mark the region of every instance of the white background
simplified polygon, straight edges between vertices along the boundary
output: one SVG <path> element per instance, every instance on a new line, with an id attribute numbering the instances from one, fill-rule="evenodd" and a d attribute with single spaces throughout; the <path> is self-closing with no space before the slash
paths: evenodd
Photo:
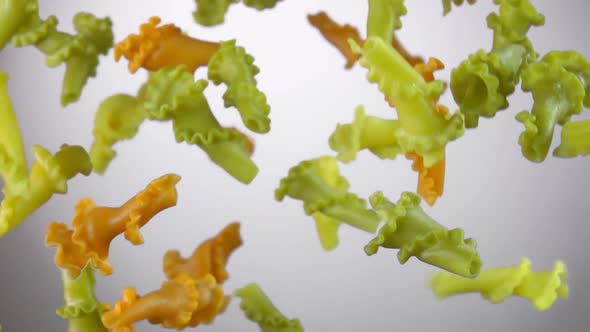
<path id="1" fill-rule="evenodd" d="M 244 245 L 229 259 L 230 278 L 224 287 L 228 293 L 255 280 L 287 316 L 299 318 L 307 331 L 481 331 L 587 331 L 589 325 L 590 270 L 586 261 L 590 231 L 588 220 L 589 159 L 548 159 L 542 164 L 532 164 L 521 155 L 517 140 L 523 126 L 514 119 L 515 113 L 531 107 L 531 96 L 518 93 L 510 101 L 512 106 L 491 120 L 481 119 L 479 127 L 448 146 L 445 196 L 428 213 L 448 227 L 462 227 L 467 235 L 477 239 L 484 266 L 516 265 L 524 255 L 532 260 L 535 269 L 550 269 L 558 258 L 566 262 L 570 273 L 571 297 L 540 314 L 524 299 L 513 298 L 495 306 L 472 294 L 438 302 L 425 286 L 427 274 L 436 270 L 413 259 L 401 267 L 393 251 L 384 250 L 369 258 L 361 250 L 372 235 L 343 226 L 340 232 L 341 245 L 330 254 L 321 250 L 312 220 L 304 214 L 301 202 L 287 199 L 281 204 L 275 201 L 272 193 L 289 168 L 306 159 L 332 153 L 326 141 L 338 122 L 351 122 L 355 106 L 363 104 L 370 115 L 395 117 L 374 85 L 365 82 L 365 69 L 343 70 L 345 59 L 307 23 L 306 14 L 324 10 L 338 22 L 356 25 L 364 35 L 367 6 L 365 1 L 285 0 L 274 9 L 262 13 L 238 4 L 231 7 L 223 26 L 203 29 L 191 19 L 195 4 L 190 0 L 64 1 L 40 1 L 42 18 L 55 13 L 60 20 L 59 30 L 72 32 L 71 19 L 79 10 L 113 18 L 116 42 L 137 31 L 140 24 L 156 13 L 166 23 L 173 22 L 194 37 L 214 41 L 236 38 L 255 58 L 261 72 L 257 78 L 272 107 L 272 131 L 266 135 L 256 135 L 255 160 L 261 171 L 250 187 L 240 184 L 207 159 L 197 147 L 175 143 L 170 123 L 144 122 L 136 139 L 115 145 L 119 154 L 103 177 L 95 175 L 73 179 L 67 196 L 57 196 L 8 236 L 0 239 L 0 319 L 6 331 L 64 331 L 67 324 L 54 314 L 62 304 L 60 274 L 52 261 L 56 250 L 43 247 L 44 232 L 51 221 L 70 222 L 76 201 L 91 196 L 99 206 L 117 206 L 145 187 L 149 181 L 170 171 L 182 175 L 177 206 L 161 213 L 141 230 L 146 244 L 135 248 L 121 237 L 112 242 L 110 259 L 116 273 L 106 278 L 98 278 L 97 293 L 102 302 L 117 302 L 124 287 L 135 287 L 140 295 L 158 288 L 163 280 L 162 257 L 167 249 L 179 249 L 186 256 L 200 243 L 234 220 L 241 220 Z M 101 60 L 97 78 L 89 80 L 80 101 L 62 110 L 58 103 L 64 69 L 46 69 L 42 54 L 33 48 L 19 49 L 8 47 L 0 54 L 0 69 L 10 74 L 9 91 L 18 117 L 30 163 L 30 146 L 40 143 L 54 152 L 63 142 L 91 147 L 94 114 L 100 101 L 114 93 L 135 93 L 147 75 L 142 71 L 130 76 L 126 62 L 114 63 L 112 52 Z M 447 81 L 451 69 L 476 50 L 491 48 L 492 31 L 486 28 L 485 16 L 495 8 L 490 1 L 455 9 L 443 19 L 441 1 L 407 0 L 408 13 L 397 36 L 412 53 L 440 58 L 448 68 L 437 76 Z M 554 1 L 538 0 L 533 2 L 546 17 L 546 25 L 529 33 L 538 51 L 574 49 L 590 59 L 587 36 L 590 2 L 583 0 Z M 407 160 L 383 161 L 362 152 L 356 162 L 341 167 L 354 192 L 365 198 L 378 189 L 395 201 L 402 191 L 415 191 L 417 177 Z M 257 326 L 244 319 L 236 301 L 209 327 L 198 327 L 203 331 L 258 331 Z M 210 86 L 207 90 L 212 109 L 223 124 L 242 127 L 237 111 L 223 108 L 221 96 L 225 88 Z M 456 107 L 449 92 L 441 101 L 454 111 Z M 138 323 L 136 331 L 156 331 L 160 328 Z M 205 77 L 204 69 L 195 75 Z"/>

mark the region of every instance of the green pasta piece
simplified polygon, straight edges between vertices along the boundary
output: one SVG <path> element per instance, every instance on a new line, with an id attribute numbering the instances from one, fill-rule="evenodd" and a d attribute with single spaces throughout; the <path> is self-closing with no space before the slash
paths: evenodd
<path id="1" fill-rule="evenodd" d="M 196 145 L 206 152 L 212 161 L 221 167 L 232 176 L 243 183 L 248 184 L 254 179 L 258 172 L 258 168 L 251 159 L 247 139 L 236 129 L 222 127 L 213 114 L 203 93 L 208 83 L 204 80 L 194 81 L 193 75 L 187 71 L 185 65 L 174 68 L 163 68 L 151 76 L 148 83 L 145 97 L 146 101 L 144 105 L 149 119 L 162 121 L 167 120 L 172 120 L 176 141 Z"/>
<path id="2" fill-rule="evenodd" d="M 578 156 L 585 156 L 590 154 L 590 120 L 584 121 L 568 122 L 563 125 L 561 132 L 561 143 L 553 152 L 554 156 L 562 158 L 570 158 Z"/>
<path id="3" fill-rule="evenodd" d="M 527 33 L 532 26 L 542 26 L 545 22 L 545 17 L 537 11 L 535 7 L 531 4 L 530 0 L 494 0 L 495 4 L 499 5 L 499 14 L 491 13 L 487 18 L 487 26 L 494 31 L 493 46 L 493 50 L 498 50 L 514 44 L 521 44 L 527 48 L 531 56 L 535 55 L 530 41 L 527 37 Z"/>
<path id="4" fill-rule="evenodd" d="M 230 5 L 235 4 L 240 2 L 240 0 L 195 0 L 198 9 L 192 14 L 196 22 L 204 26 L 213 26 L 222 24 L 229 9 Z M 259 11 L 274 8 L 280 0 L 243 0 L 244 5 L 255 9 Z"/>
<path id="5" fill-rule="evenodd" d="M 53 155 L 42 147 L 37 145 L 32 148 L 36 160 L 33 164 L 28 177 L 29 189 L 28 195 L 17 195 L 5 196 L 0 206 L 0 237 L 4 236 L 10 231 L 23 222 L 28 216 L 45 203 L 55 194 L 65 194 L 67 191 L 67 181 L 78 174 L 89 175 L 92 170 L 92 165 L 89 157 L 86 151 L 80 146 L 72 146 L 64 144 L 57 153 Z"/>
<path id="6" fill-rule="evenodd" d="M 15 114 L 6 90 L 8 77 L 5 73 L 0 72 L 0 174 L 5 184 L 3 191 L 4 197 L 0 205 L 0 238 L 19 225 L 31 214 L 50 199 L 53 194 L 63 194 L 67 192 L 67 181 L 78 174 L 89 175 L 93 168 L 88 155 L 82 147 L 76 146 L 63 145 L 57 153 L 53 155 L 41 146 L 34 146 L 32 150 L 36 160 L 29 171 L 27 167 L 21 135 Z"/>
<path id="7" fill-rule="evenodd" d="M 395 159 L 397 155 L 402 152 L 393 133 L 399 128 L 399 121 L 395 120 L 384 119 L 372 116 L 366 116 L 363 106 L 358 106 L 355 111 L 355 118 L 353 123 L 349 124 L 338 124 L 334 132 L 330 137 L 329 142 L 330 148 L 334 151 L 338 153 L 337 157 L 339 161 L 346 163 L 355 160 L 358 152 L 362 150 L 367 149 L 377 156 L 382 159 Z"/>
<path id="8" fill-rule="evenodd" d="M 584 88 L 584 94 L 583 105 L 588 108 L 590 108 L 590 64 L 584 56 L 575 51 L 551 51 L 542 58 L 542 61 L 555 66 L 561 66 L 566 70 L 576 75 Z"/>
<path id="9" fill-rule="evenodd" d="M 282 1 L 280 0 L 243 0 L 244 5 L 254 8 L 260 11 L 262 10 L 274 8 L 279 1 Z"/>
<path id="10" fill-rule="evenodd" d="M 234 4 L 239 2 L 239 0 L 195 0 L 197 6 L 197 10 L 193 14 L 195 21 L 200 24 L 206 26 L 213 26 L 218 25 L 224 22 L 225 15 L 228 10 L 230 5 Z"/>
<path id="11" fill-rule="evenodd" d="M 282 314 L 273 304 L 270 300 L 257 284 L 251 283 L 244 287 L 235 291 L 234 295 L 242 299 L 240 307 L 248 319 L 258 324 L 262 332 L 302 332 L 304 329 L 298 319 L 289 319 Z"/>
<path id="12" fill-rule="evenodd" d="M 456 6 L 460 6 L 465 2 L 471 5 L 476 3 L 477 0 L 442 0 L 443 6 L 443 15 L 447 15 L 451 10 L 452 8 L 452 4 L 455 4 Z"/>
<path id="13" fill-rule="evenodd" d="M 315 212 L 311 214 L 316 226 L 316 229 L 322 248 L 327 251 L 331 251 L 337 247 L 339 243 L 338 232 L 341 222 L 331 217 L 326 215 L 321 212 Z"/>
<path id="14" fill-rule="evenodd" d="M 404 4 L 404 0 L 369 0 L 369 5 L 367 23 L 367 37 L 377 37 L 389 42 L 393 39 L 394 31 L 400 29 L 402 25 L 400 18 L 407 14 L 407 9 Z"/>
<path id="15" fill-rule="evenodd" d="M 246 127 L 255 132 L 260 133 L 267 133 L 270 129 L 270 120 L 268 116 L 270 112 L 270 106 L 267 104 L 266 97 L 257 87 L 255 77 L 259 70 L 254 64 L 254 59 L 251 55 L 247 54 L 244 48 L 236 46 L 236 40 L 231 40 L 226 42 L 222 42 L 219 49 L 210 60 L 208 66 L 208 78 L 216 85 L 223 83 L 228 87 L 223 96 L 225 107 L 235 107 L 240 113 L 242 120 Z"/>
<path id="16" fill-rule="evenodd" d="M 96 76 L 96 69 L 99 63 L 99 55 L 106 55 L 113 44 L 114 39 L 111 20 L 109 18 L 99 19 L 89 13 L 77 13 L 72 21 L 77 34 L 73 35 L 57 31 L 58 20 L 54 15 L 42 20 L 39 16 L 37 1 L 27 0 L 26 11 L 26 17 L 20 21 L 20 25 L 12 37 L 12 42 L 15 47 L 34 46 L 46 55 L 46 65 L 52 68 L 64 63 L 66 67 L 62 88 L 61 101 L 63 107 L 79 99 L 83 88 L 89 78 Z"/>
<path id="17" fill-rule="evenodd" d="M 4 183 L 4 187 L 2 191 L 5 196 L 9 196 L 28 195 L 29 186 L 28 185 L 28 173 L 27 162 L 25 156 L 24 147 L 21 134 L 15 113 L 10 100 L 7 90 L 8 75 L 0 71 L 0 175 Z"/>
<path id="18" fill-rule="evenodd" d="M 500 5 L 499 14 L 491 13 L 487 19 L 488 25 L 494 32 L 494 40 L 492 49 L 489 53 L 481 50 L 471 55 L 456 68 L 452 70 L 450 86 L 453 96 L 465 118 L 465 128 L 477 128 L 480 117 L 492 118 L 499 111 L 508 108 L 508 98 L 514 91 L 523 70 L 527 65 L 536 59 L 537 55 L 526 35 L 532 26 L 540 26 L 544 24 L 544 16 L 538 13 L 528 0 L 494 0 L 495 3 Z"/>
<path id="19" fill-rule="evenodd" d="M 36 5 L 36 0 L 2 0 L 0 3 L 0 22 L 3 22 L 0 26 L 0 52 L 23 25 L 29 17 L 30 13 Z"/>
<path id="20" fill-rule="evenodd" d="M 480 293 L 483 298 L 495 304 L 503 302 L 509 296 L 515 295 L 530 300 L 536 310 L 543 311 L 549 309 L 558 298 L 564 299 L 568 297 L 569 289 L 566 282 L 567 276 L 566 266 L 561 262 L 557 262 L 552 271 L 535 272 L 531 270 L 531 262 L 525 257 L 518 266 L 489 269 L 483 270 L 476 278 L 468 279 L 442 272 L 437 273 L 432 279 L 430 285 L 436 297 L 440 299 L 464 293 Z"/>
<path id="21" fill-rule="evenodd" d="M 259 68 L 254 65 L 254 59 L 251 55 L 247 54 L 243 47 L 236 46 L 236 40 L 229 40 L 231 41 L 221 42 L 219 49 L 210 60 L 208 66 L 208 78 L 217 85 L 223 83 L 229 86 L 237 84 L 243 81 L 252 84 L 256 84 L 255 75 L 259 73 Z"/>
<path id="22" fill-rule="evenodd" d="M 81 272 L 80 276 L 74 280 L 70 278 L 66 270 L 62 270 L 62 281 L 64 289 L 64 295 L 65 305 L 56 311 L 58 316 L 69 321 L 67 332 L 106 332 L 108 331 L 101 322 L 102 307 L 96 298 L 94 290 L 95 282 L 94 271 L 89 263 Z"/>
<path id="23" fill-rule="evenodd" d="M 325 156 L 320 158 L 304 161 L 290 169 L 287 177 L 283 178 L 275 192 L 275 198 L 280 202 L 287 196 L 304 202 L 304 210 L 306 214 L 314 217 L 320 240 L 326 251 L 335 248 L 338 242 L 336 233 L 339 223 L 345 223 L 362 230 L 374 233 L 378 227 L 379 219 L 376 213 L 366 208 L 366 201 L 347 191 L 349 187 L 348 181 L 340 175 L 336 159 L 332 157 Z"/>
<path id="24" fill-rule="evenodd" d="M 389 201 L 380 191 L 371 196 L 370 201 L 373 208 L 385 222 L 379 231 L 377 237 L 370 241 L 365 247 L 366 255 L 372 255 L 376 253 L 379 247 L 399 249 L 397 256 L 400 263 L 404 264 L 413 256 L 426 263 L 465 277 L 473 277 L 478 274 L 481 266 L 481 260 L 476 250 L 477 244 L 475 240 L 470 238 L 464 240 L 464 231 L 458 228 L 449 230 L 432 219 L 421 209 L 419 196 L 409 192 L 403 192 L 396 205 Z"/>
<path id="25" fill-rule="evenodd" d="M 502 83 L 506 83 L 504 89 L 508 87 L 514 88 L 518 78 L 514 75 L 520 68 L 525 49 L 517 45 L 513 47 L 512 52 L 502 53 L 508 56 L 506 60 L 502 59 L 501 54 L 491 53 L 487 53 L 481 50 L 476 53 L 469 56 L 468 60 L 464 61 L 456 68 L 452 70 L 451 75 L 450 87 L 454 98 L 465 118 L 465 124 L 466 128 L 477 128 L 480 116 L 490 118 L 495 116 L 498 111 L 508 108 L 508 99 L 509 94 L 505 94 L 500 91 L 500 71 L 506 68 L 510 78 Z M 509 66 L 503 67 L 502 62 L 507 63 Z"/>
<path id="26" fill-rule="evenodd" d="M 524 111 L 519 113 L 516 117 L 525 127 L 519 138 L 519 142 L 524 156 L 532 162 L 542 162 L 546 158 L 552 142 L 555 125 L 562 125 L 569 121 L 571 116 L 582 112 L 585 104 L 590 105 L 587 80 L 590 76 L 590 65 L 582 56 L 575 52 L 561 52 L 555 51 L 547 54 L 542 60 L 527 67 L 522 76 L 522 91 L 532 92 L 534 103 L 531 112 Z"/>
<path id="27" fill-rule="evenodd" d="M 144 121 L 146 116 L 146 112 L 143 106 L 144 101 L 145 87 L 148 85 L 143 85 L 137 96 L 122 94 L 113 95 L 104 100 L 100 105 L 94 120 L 95 126 L 93 132 L 94 139 L 90 151 L 90 157 L 96 173 L 103 174 L 116 154 L 112 147 L 116 142 L 133 138 L 137 134 L 139 127 Z"/>
<path id="28" fill-rule="evenodd" d="M 437 80 L 428 82 L 387 42 L 379 38 L 369 37 L 362 48 L 351 40 L 351 46 L 355 52 L 361 54 L 360 64 L 369 70 L 367 80 L 372 83 L 377 83 L 380 91 L 395 104 L 397 110 L 399 125 L 394 133 L 398 145 L 403 153 L 415 152 L 424 158 L 424 166 L 428 168 L 444 158 L 444 150 L 447 143 L 460 137 L 464 132 L 463 117 L 460 111 L 448 116 L 444 116 L 437 112 L 434 106 L 444 89 L 444 82 Z"/>

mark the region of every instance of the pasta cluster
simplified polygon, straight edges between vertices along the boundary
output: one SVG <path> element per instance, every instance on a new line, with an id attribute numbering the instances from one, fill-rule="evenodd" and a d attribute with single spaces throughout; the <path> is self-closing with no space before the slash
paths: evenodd
<path id="1" fill-rule="evenodd" d="M 494 267 L 479 255 L 477 241 L 459 228 L 449 228 L 425 211 L 423 202 L 433 207 L 445 189 L 445 160 L 458 158 L 447 153 L 447 146 L 509 106 L 508 100 L 518 87 L 532 95 L 533 105 L 515 116 L 524 129 L 515 142 L 520 145 L 524 159 L 541 164 L 549 155 L 557 126 L 561 127 L 560 143 L 551 151 L 554 157 L 571 158 L 590 154 L 590 121 L 574 119 L 590 104 L 590 62 L 574 50 L 556 50 L 540 55 L 526 34 L 545 23 L 545 16 L 534 7 L 533 0 L 494 0 L 498 10 L 486 16 L 493 38 L 490 50 L 476 50 L 451 71 L 448 82 L 438 77 L 445 65 L 439 58 L 418 55 L 404 47 L 397 34 L 408 11 L 403 0 L 369 0 L 365 33 L 350 24 L 338 23 L 323 11 L 306 16 L 308 21 L 344 58 L 345 70 L 358 65 L 366 71 L 366 80 L 383 95 L 383 107 L 391 111 L 392 117 L 375 117 L 362 105 L 356 106 L 352 122 L 337 124 L 327 143 L 334 154 L 307 159 L 292 167 L 273 193 L 278 202 L 288 197 L 302 202 L 305 214 L 313 219 L 322 248 L 329 252 L 339 246 L 338 230 L 343 224 L 375 236 L 362 248 L 368 256 L 385 249 L 395 250 L 399 264 L 405 264 L 413 258 L 438 270 L 429 283 L 435 296 L 440 299 L 464 293 L 477 293 L 493 304 L 513 295 L 526 299 L 540 312 L 549 309 L 557 299 L 568 297 L 566 264 L 557 260 L 553 270 L 535 271 L 526 257 L 519 265 Z M 118 142 L 134 139 L 144 121 L 170 122 L 175 141 L 200 148 L 216 166 L 243 184 L 250 184 L 260 171 L 252 156 L 256 146 L 251 134 L 219 123 L 204 92 L 209 84 L 224 86 L 223 107 L 237 110 L 245 128 L 257 135 L 271 132 L 271 105 L 257 83 L 258 68 L 254 56 L 235 40 L 209 40 L 187 34 L 171 22 L 163 24 L 158 16 L 148 18 L 138 31 L 115 43 L 111 19 L 80 12 L 73 17 L 74 34 L 59 31 L 57 17 L 40 18 L 38 0 L 0 0 L 0 51 L 10 43 L 16 48 L 31 46 L 43 53 L 48 67 L 66 66 L 60 100 L 63 107 L 82 98 L 86 82 L 97 75 L 97 67 L 112 48 L 115 61 L 126 61 L 130 74 L 145 71 L 149 76 L 134 95 L 116 93 L 104 99 L 96 108 L 90 148 L 65 143 L 54 153 L 40 145 L 32 146 L 34 160 L 29 168 L 22 136 L 7 90 L 8 75 L 0 71 L 0 174 L 4 184 L 0 215 L 0 238 L 11 232 L 56 194 L 64 195 L 79 176 L 106 175 L 110 165 L 117 162 L 115 148 Z M 284 316 L 255 282 L 232 291 L 224 283 L 229 277 L 227 266 L 231 254 L 243 245 L 240 222 L 232 222 L 204 241 L 186 258 L 177 250 L 166 251 L 162 261 L 165 278 L 160 288 L 141 295 L 133 288 L 125 288 L 116 304 L 101 303 L 95 291 L 95 272 L 107 277 L 116 271 L 109 261 L 111 243 L 121 235 L 135 246 L 144 242 L 139 230 L 161 219 L 160 212 L 177 205 L 178 174 L 166 174 L 154 180 L 133 197 L 115 207 L 99 206 L 89 197 L 78 201 L 71 224 L 52 222 L 46 231 L 45 245 L 56 249 L 55 264 L 61 270 L 65 304 L 56 314 L 69 321 L 68 332 L 97 331 L 130 332 L 140 320 L 176 331 L 211 323 L 237 298 L 246 318 L 259 326 L 261 331 L 304 331 L 300 320 Z M 338 168 L 354 161 L 364 149 L 384 161 L 402 156 L 412 161 L 412 168 L 417 174 L 416 190 L 407 189 L 396 201 L 378 190 L 368 198 L 355 194 Z M 226 13 L 240 0 L 196 0 L 195 23 L 210 27 L 224 23 Z M 280 0 L 243 0 L 243 5 L 262 12 L 282 5 Z M 475 5 L 476 0 L 442 0 L 444 15 L 454 6 Z M 439 100 L 448 88 L 457 105 L 442 105 Z M 195 77 L 202 67 L 207 77 Z"/>

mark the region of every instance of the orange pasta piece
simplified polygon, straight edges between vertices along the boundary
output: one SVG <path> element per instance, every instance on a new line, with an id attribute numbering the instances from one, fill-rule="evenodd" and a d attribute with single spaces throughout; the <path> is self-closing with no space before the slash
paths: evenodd
<path id="1" fill-rule="evenodd" d="M 117 302 L 112 310 L 109 310 L 102 315 L 102 322 L 109 331 L 118 332 L 129 332 L 133 331 L 133 323 L 143 320 L 148 320 L 153 324 L 160 324 L 164 327 L 169 328 L 175 328 L 179 329 L 187 325 L 191 318 L 193 312 L 198 306 L 199 296 L 195 280 L 186 275 L 181 275 L 171 281 L 167 281 L 163 283 L 160 289 L 147 294 L 141 297 L 137 295 L 133 288 L 128 288 L 123 291 L 123 297 L 121 301 Z"/>
<path id="2" fill-rule="evenodd" d="M 444 69 L 444 65 L 439 59 L 431 57 L 427 63 L 420 61 L 412 64 L 415 69 L 420 73 L 427 82 L 434 81 L 434 72 L 440 70 Z"/>
<path id="3" fill-rule="evenodd" d="M 360 35 L 358 29 L 348 24 L 340 25 L 330 18 L 324 11 L 314 14 L 308 15 L 308 20 L 314 27 L 318 29 L 324 38 L 340 51 L 340 52 L 347 60 L 345 67 L 346 69 L 352 68 L 355 62 L 359 59 L 360 55 L 356 54 L 352 51 L 348 42 L 349 39 L 353 39 L 358 45 L 362 46 L 364 42 Z M 413 66 L 424 61 L 421 57 L 411 55 L 401 44 L 398 39 L 394 36 L 392 40 L 392 45 L 400 54 L 407 61 Z"/>
<path id="4" fill-rule="evenodd" d="M 224 312 L 230 300 L 230 296 L 224 296 L 223 290 L 218 282 L 213 275 L 207 274 L 205 277 L 197 279 L 197 283 L 196 283 L 199 296 L 199 304 L 195 311 L 192 312 L 191 318 L 187 325 L 190 327 L 195 327 L 201 324 L 211 324 L 218 315 Z"/>
<path id="5" fill-rule="evenodd" d="M 239 233 L 240 229 L 240 223 L 234 222 L 227 226 L 214 237 L 203 242 L 194 252 L 189 258 L 183 258 L 178 251 L 174 250 L 167 252 L 164 257 L 164 271 L 168 278 L 171 279 L 180 274 L 187 274 L 196 279 L 201 278 L 209 273 L 214 276 L 218 283 L 223 283 L 228 277 L 225 267 L 230 255 L 243 243 Z"/>
<path id="6" fill-rule="evenodd" d="M 418 179 L 417 192 L 430 206 L 434 205 L 438 197 L 442 196 L 444 188 L 445 166 L 445 158 L 442 159 L 429 168 L 425 168 L 423 164 L 423 158 L 415 152 L 405 154 L 408 159 L 413 161 L 412 165 L 412 169 L 418 173 Z M 448 115 L 448 109 L 441 105 L 436 105 L 437 111 L 442 115 Z"/>
<path id="7" fill-rule="evenodd" d="M 49 226 L 47 232 L 45 242 L 46 246 L 55 246 L 58 248 L 55 258 L 55 264 L 67 270 L 68 270 L 70 277 L 74 278 L 79 276 L 79 275 L 88 262 L 88 258 L 81 246 L 74 242 L 72 240 L 73 231 L 69 229 L 66 224 L 56 222 L 52 222 Z"/>
<path id="8" fill-rule="evenodd" d="M 176 205 L 177 200 L 176 183 L 181 179 L 177 174 L 167 174 L 151 182 L 144 191 L 140 192 L 120 207 L 97 207 L 91 199 L 87 198 L 81 200 L 76 207 L 76 215 L 72 221 L 73 231 L 69 231 L 66 224 L 52 223 L 47 232 L 45 244 L 50 247 L 59 247 L 55 259 L 57 265 L 67 270 L 72 278 L 76 278 L 89 260 L 104 275 L 112 274 L 112 267 L 108 261 L 110 243 L 119 234 L 124 233 L 127 240 L 136 245 L 143 243 L 143 239 L 139 231 L 151 218 L 163 210 Z"/>
<path id="9" fill-rule="evenodd" d="M 308 15 L 308 20 L 312 25 L 318 29 L 324 38 L 339 50 L 342 55 L 346 58 L 346 63 L 345 68 L 350 69 L 361 56 L 353 52 L 348 43 L 348 39 L 353 39 L 357 44 L 362 45 L 364 42 L 360 36 L 359 31 L 354 27 L 350 25 L 339 25 L 334 21 L 324 12 L 320 12 L 313 15 Z"/>
<path id="10" fill-rule="evenodd" d="M 113 308 L 105 304 L 106 311 L 102 316 L 102 322 L 107 329 L 112 332 L 130 332 L 134 331 L 133 325 L 138 321 L 146 320 L 153 324 L 158 324 L 165 328 L 181 330 L 187 327 L 194 327 L 198 325 L 211 323 L 219 313 L 224 312 L 230 298 L 225 297 L 222 289 L 211 274 L 197 280 L 185 274 L 179 274 L 174 279 L 164 282 L 160 289 L 151 292 L 143 296 L 138 296 L 133 288 L 124 289 L 122 300 L 116 303 Z"/>
<path id="11" fill-rule="evenodd" d="M 418 179 L 417 192 L 431 207 L 435 203 L 438 197 L 442 195 L 444 187 L 445 159 L 442 159 L 431 167 L 429 168 L 424 168 L 423 162 L 423 158 L 414 152 L 405 154 L 407 158 L 413 161 L 412 165 L 412 169 L 418 173 Z"/>
<path id="12" fill-rule="evenodd" d="M 129 72 L 134 73 L 141 67 L 151 71 L 155 71 L 165 67 L 175 67 L 182 64 L 186 65 L 188 70 L 192 72 L 196 71 L 199 67 L 207 65 L 211 57 L 216 53 L 219 48 L 219 43 L 203 41 L 184 35 L 181 30 L 173 24 L 169 24 L 158 27 L 158 25 L 162 20 L 158 17 L 151 17 L 147 23 L 140 25 L 140 35 L 132 34 L 114 47 L 114 55 L 118 62 L 123 55 L 129 62 Z"/>

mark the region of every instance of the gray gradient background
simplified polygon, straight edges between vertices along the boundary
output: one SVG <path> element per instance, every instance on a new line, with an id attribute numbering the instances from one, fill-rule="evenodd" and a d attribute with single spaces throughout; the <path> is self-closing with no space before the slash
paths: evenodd
<path id="1" fill-rule="evenodd" d="M 230 278 L 225 287 L 228 292 L 256 280 L 284 313 L 301 319 L 307 331 L 549 331 L 589 331 L 590 269 L 586 259 L 590 237 L 588 193 L 590 159 L 548 159 L 542 164 L 533 164 L 522 157 L 517 141 L 523 126 L 513 119 L 517 112 L 531 106 L 531 96 L 518 93 L 512 98 L 510 108 L 449 145 L 445 194 L 428 213 L 449 227 L 463 227 L 467 236 L 476 237 L 485 266 L 515 265 L 526 255 L 537 269 L 549 269 L 559 258 L 566 262 L 570 275 L 571 296 L 546 312 L 537 313 L 525 299 L 510 298 L 500 305 L 493 305 L 472 294 L 438 302 L 425 286 L 426 276 L 434 269 L 413 259 L 401 267 L 393 251 L 381 250 L 377 256 L 366 257 L 362 248 L 372 235 L 346 227 L 340 229 L 341 246 L 329 254 L 322 251 L 311 219 L 305 216 L 300 202 L 289 199 L 282 203 L 274 202 L 273 191 L 288 169 L 302 160 L 331 153 L 326 142 L 337 122 L 351 122 L 355 106 L 363 103 L 370 115 L 392 116 L 376 86 L 366 83 L 364 69 L 343 70 L 344 60 L 306 21 L 306 14 L 325 10 L 339 22 L 348 22 L 364 29 L 367 1 L 287 0 L 272 10 L 260 13 L 240 5 L 232 6 L 224 25 L 210 30 L 192 22 L 193 1 L 118 0 L 40 1 L 42 17 L 57 13 L 62 31 L 71 31 L 71 17 L 80 10 L 111 16 L 117 41 L 138 30 L 138 26 L 156 13 L 167 23 L 172 21 L 194 36 L 210 40 L 236 39 L 254 56 L 260 69 L 259 84 L 272 106 L 272 132 L 256 138 L 255 160 L 261 171 L 251 186 L 241 185 L 208 160 L 198 148 L 175 143 L 170 124 L 146 122 L 135 139 L 115 146 L 119 154 L 104 177 L 94 175 L 73 180 L 67 195 L 55 197 L 15 231 L 0 240 L 0 321 L 7 332 L 64 331 L 67 325 L 54 314 L 62 304 L 60 274 L 52 261 L 56 250 L 43 247 L 44 232 L 50 221 L 70 222 L 76 201 L 89 195 L 100 205 L 119 205 L 161 174 L 172 172 L 180 174 L 178 207 L 167 209 L 141 230 L 146 244 L 134 247 L 120 237 L 112 243 L 110 260 L 115 268 L 113 276 L 98 279 L 97 290 L 101 301 L 112 303 L 120 298 L 123 287 L 135 286 L 140 295 L 157 288 L 164 281 L 160 260 L 167 249 L 179 249 L 185 255 L 232 220 L 241 220 L 245 245 L 232 256 L 229 265 Z M 0 55 L 0 69 L 10 73 L 9 90 L 20 124 L 29 160 L 31 146 L 39 142 L 54 152 L 63 142 L 91 146 L 94 113 L 100 101 L 113 93 L 134 93 L 145 77 L 144 71 L 132 76 L 127 73 L 127 62 L 115 63 L 111 52 L 98 69 L 98 76 L 86 85 L 81 101 L 61 110 L 59 100 L 63 69 L 46 69 L 42 55 L 33 48 L 15 49 L 8 47 Z M 495 9 L 489 1 L 459 8 L 443 19 L 440 1 L 408 0 L 409 15 L 405 16 L 399 38 L 413 53 L 438 56 L 450 69 L 479 48 L 490 49 L 492 33 L 485 25 L 485 15 Z M 575 49 L 589 59 L 586 16 L 590 11 L 588 0 L 537 0 L 533 1 L 546 16 L 546 25 L 529 34 L 541 55 L 552 49 Z M 351 190 L 364 197 L 379 189 L 395 201 L 403 190 L 415 190 L 416 176 L 407 160 L 383 161 L 363 152 L 355 163 L 340 167 L 352 184 Z M 257 326 L 245 320 L 235 300 L 211 327 L 198 327 L 203 331 L 258 331 Z M 207 90 L 213 110 L 224 124 L 241 126 L 237 111 L 222 109 L 222 89 L 211 85 Z M 137 331 L 159 331 L 159 327 L 137 324 Z M 441 101 L 454 109 L 450 93 Z M 449 69 L 438 76 L 448 79 Z"/>

